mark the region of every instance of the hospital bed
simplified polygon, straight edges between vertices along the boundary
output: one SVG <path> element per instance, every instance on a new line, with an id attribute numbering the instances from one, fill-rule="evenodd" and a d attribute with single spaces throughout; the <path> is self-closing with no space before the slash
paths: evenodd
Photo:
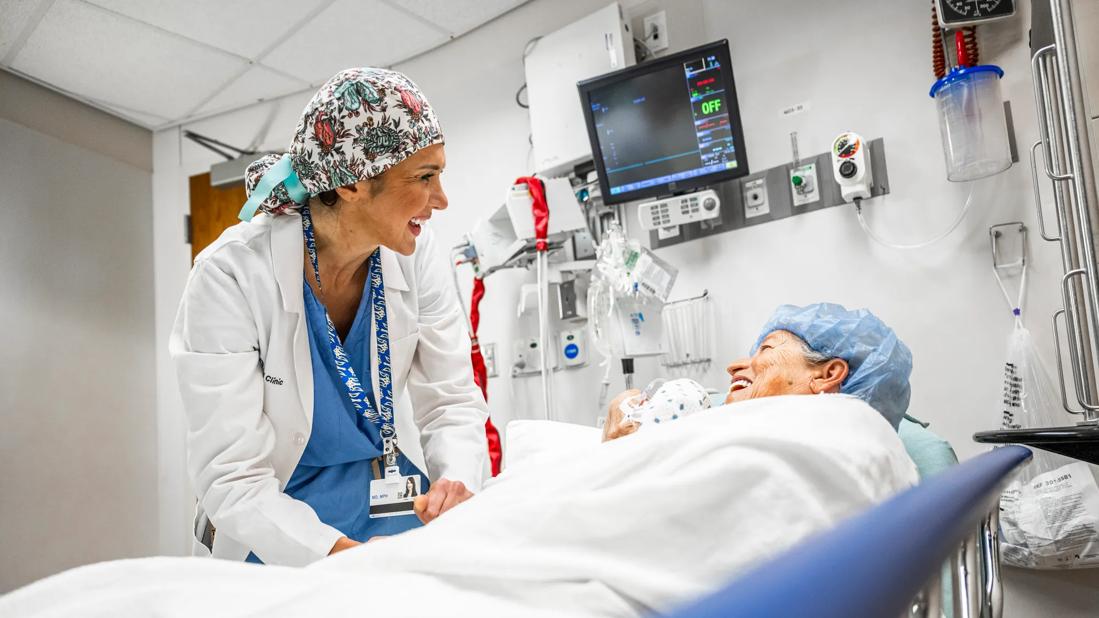
<path id="1" fill-rule="evenodd" d="M 603 447 L 596 428 L 528 420 L 525 434 L 508 432 L 509 471 L 467 506 L 414 533 L 334 556 L 305 569 L 166 557 L 99 563 L 59 574 L 0 598 L 0 615 L 52 616 L 63 615 L 253 615 L 257 606 L 269 607 L 269 615 L 353 615 L 360 608 L 364 582 L 395 593 L 372 599 L 372 614 L 416 615 L 407 598 L 452 615 L 629 615 L 670 612 L 705 595 L 700 604 L 681 607 L 685 615 L 822 616 L 896 617 L 916 597 L 918 616 L 938 616 L 939 584 L 935 571 L 952 548 L 963 547 L 957 562 L 959 616 L 996 615 L 997 580 L 976 567 L 975 542 L 961 541 L 995 502 L 1001 480 L 1030 453 L 1012 446 L 997 450 L 993 458 L 1019 451 L 1016 460 L 988 474 L 987 456 L 956 467 L 948 445 L 919 426 L 905 425 L 899 435 L 862 404 L 847 399 L 791 396 L 742 401 L 737 415 L 700 415 Z M 948 468 L 907 493 L 895 492 L 918 481 L 906 450 L 927 474 Z M 776 555 L 791 547 L 785 558 L 757 569 L 761 557 Z M 656 532 L 662 543 L 638 542 L 637 534 Z M 781 598 L 740 599 L 767 589 Z M 653 501 L 654 487 L 675 499 Z M 724 499 L 751 491 L 754 501 Z M 529 441 L 527 459 L 518 458 L 524 438 Z M 745 577 L 725 587 L 733 573 Z M 764 422 L 785 414 L 785 423 Z"/>
<path id="2" fill-rule="evenodd" d="M 998 500 L 1002 487 L 1032 453 L 1022 446 L 1005 446 L 944 471 L 942 467 L 954 455 L 947 444 L 925 430 L 902 426 L 901 437 L 926 480 L 888 501 L 792 549 L 740 577 L 718 591 L 672 613 L 676 618 L 786 616 L 813 616 L 817 618 L 882 617 L 906 616 L 925 618 L 941 616 L 996 618 L 1003 614 L 997 539 Z M 942 586 L 944 561 L 949 564 L 950 586 Z"/>

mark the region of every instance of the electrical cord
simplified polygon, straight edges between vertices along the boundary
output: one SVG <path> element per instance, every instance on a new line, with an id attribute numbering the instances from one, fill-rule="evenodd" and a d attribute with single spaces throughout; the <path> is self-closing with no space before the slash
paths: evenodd
<path id="1" fill-rule="evenodd" d="M 900 250 L 910 250 L 924 248 L 940 241 L 955 231 L 964 219 L 972 203 L 973 191 L 971 184 L 970 190 L 963 207 L 958 217 L 946 231 L 929 240 L 911 244 L 898 244 L 887 241 L 876 234 L 869 226 L 863 216 L 861 207 L 862 197 L 854 200 L 858 220 L 863 230 L 871 239 L 880 244 L 887 247 Z"/>
<path id="2" fill-rule="evenodd" d="M 525 60 L 533 50 L 537 43 L 542 38 L 540 35 L 529 40 L 524 47 L 522 54 L 522 60 L 525 68 Z M 520 97 L 527 88 L 527 84 L 525 81 L 515 93 L 515 101 L 518 106 L 524 109 L 529 109 L 529 103 L 523 103 Z"/>
<path id="3" fill-rule="evenodd" d="M 655 52 L 649 47 L 646 41 L 633 36 L 633 38 L 635 53 L 640 52 L 642 57 L 637 61 L 640 62 L 655 56 Z"/>

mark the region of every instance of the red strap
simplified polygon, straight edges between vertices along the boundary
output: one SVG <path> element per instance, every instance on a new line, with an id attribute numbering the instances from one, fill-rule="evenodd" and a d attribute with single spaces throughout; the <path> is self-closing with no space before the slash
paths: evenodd
<path id="1" fill-rule="evenodd" d="M 491 472 L 493 477 L 497 476 L 501 473 L 502 455 L 502 445 L 499 433 L 490 420 L 486 420 L 485 427 L 491 466 Z"/>
<path id="2" fill-rule="evenodd" d="M 475 383 L 481 390 L 487 403 L 487 369 L 476 334 L 479 327 L 479 305 L 485 293 L 485 288 L 483 280 L 479 278 L 474 278 L 470 318 L 472 331 L 471 336 L 471 359 Z M 485 424 L 485 428 L 493 477 L 500 473 L 502 459 L 502 445 L 498 430 L 494 426 L 489 418 Z"/>
<path id="3" fill-rule="evenodd" d="M 965 37 L 965 33 L 962 29 L 955 31 L 955 46 L 958 65 L 962 67 L 969 67 L 970 65 L 969 51 L 966 45 Z"/>
<path id="4" fill-rule="evenodd" d="M 485 287 L 483 279 L 474 277 L 471 301 L 471 311 L 470 316 L 472 332 L 474 338 L 479 330 L 479 305 L 485 294 Z"/>
<path id="5" fill-rule="evenodd" d="M 532 214 L 534 222 L 536 243 L 536 249 L 540 252 L 544 252 L 549 248 L 547 243 L 549 213 L 545 195 L 545 189 L 542 180 L 531 176 L 518 178 L 514 184 L 526 184 L 532 199 Z"/>

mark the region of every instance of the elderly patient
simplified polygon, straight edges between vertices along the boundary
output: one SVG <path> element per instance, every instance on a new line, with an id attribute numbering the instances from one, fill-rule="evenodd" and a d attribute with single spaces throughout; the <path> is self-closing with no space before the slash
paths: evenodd
<path id="1" fill-rule="evenodd" d="M 750 399 L 783 395 L 816 395 L 842 393 L 858 397 L 873 407 L 896 429 L 908 406 L 910 398 L 911 353 L 890 328 L 866 309 L 848 310 L 839 304 L 819 303 L 803 307 L 784 305 L 778 308 L 764 327 L 749 356 L 732 362 L 726 370 L 730 376 L 730 385 L 724 404 L 730 404 Z M 633 418 L 643 418 L 646 405 L 681 411 L 675 418 L 710 406 L 707 400 L 696 395 L 705 391 L 701 386 L 687 379 L 665 383 L 648 401 L 641 401 L 640 390 L 622 392 L 610 405 L 603 433 L 603 441 L 616 439 L 635 432 L 643 426 Z"/>

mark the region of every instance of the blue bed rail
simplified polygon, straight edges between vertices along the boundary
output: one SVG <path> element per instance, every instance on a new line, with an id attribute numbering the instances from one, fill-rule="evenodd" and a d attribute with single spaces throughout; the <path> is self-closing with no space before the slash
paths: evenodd
<path id="1" fill-rule="evenodd" d="M 963 463 L 818 536 L 796 546 L 775 559 L 738 578 L 720 590 L 671 614 L 675 618 L 718 617 L 739 618 L 791 617 L 838 618 L 892 618 L 903 615 L 918 592 L 941 568 L 947 557 L 978 528 L 979 523 L 997 503 L 1001 489 L 1013 471 L 1030 458 L 1031 451 L 1021 446 L 1005 446 Z"/>

